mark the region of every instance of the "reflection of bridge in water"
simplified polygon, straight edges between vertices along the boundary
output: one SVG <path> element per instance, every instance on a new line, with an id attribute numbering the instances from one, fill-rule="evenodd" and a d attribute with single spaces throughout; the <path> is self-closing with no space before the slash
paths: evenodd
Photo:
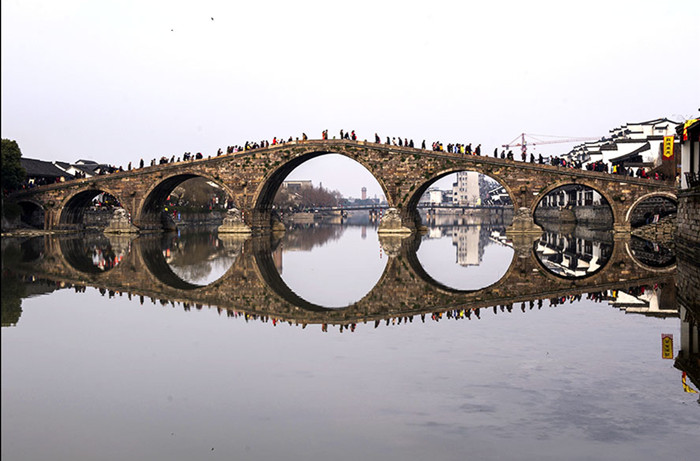
<path id="1" fill-rule="evenodd" d="M 590 277 L 577 280 L 564 279 L 548 272 L 535 256 L 531 243 L 515 246 L 516 254 L 502 279 L 492 285 L 476 291 L 462 291 L 450 288 L 433 279 L 422 267 L 416 254 L 421 242 L 419 236 L 402 240 L 397 237 L 381 238 L 381 243 L 389 259 L 380 280 L 362 299 L 345 308 L 331 309 L 311 303 L 301 298 L 286 285 L 276 268 L 273 253 L 276 244 L 268 235 L 249 238 L 222 236 L 225 252 L 236 257 L 234 263 L 220 279 L 206 286 L 198 286 L 179 278 L 168 264 L 162 250 L 160 235 L 140 236 L 131 241 L 126 237 L 110 237 L 114 251 L 121 254 L 123 248 L 130 248 L 117 266 L 103 272 L 85 270 L 92 263 L 79 247 L 77 237 L 44 237 L 44 253 L 36 259 L 17 267 L 19 272 L 74 285 L 99 287 L 111 291 L 171 301 L 210 306 L 304 324 L 332 324 L 343 325 L 457 309 L 474 309 L 519 303 L 656 283 L 662 281 L 673 283 L 672 274 L 668 269 L 655 269 L 641 264 L 632 257 L 625 241 L 615 241 L 607 264 Z"/>
<path id="2" fill-rule="evenodd" d="M 693 386 L 700 387 L 700 352 L 699 348 L 700 300 L 696 297 L 699 270 L 696 262 L 679 255 L 678 267 L 656 268 L 636 260 L 629 240 L 612 240 L 609 260 L 598 272 L 580 279 L 567 279 L 549 273 L 535 255 L 533 243 L 515 244 L 516 254 L 502 280 L 482 289 L 468 292 L 449 288 L 434 280 L 424 271 L 417 258 L 417 251 L 421 241 L 419 237 L 380 239 L 389 259 L 382 276 L 373 289 L 357 302 L 345 308 L 331 309 L 309 303 L 298 296 L 285 284 L 275 266 L 273 251 L 277 244 L 267 236 L 248 238 L 223 238 L 223 252 L 236 261 L 223 276 L 210 285 L 200 286 L 182 280 L 171 268 L 164 253 L 165 244 L 161 236 L 151 235 L 131 240 L 126 237 L 110 238 L 109 250 L 102 253 L 106 261 L 118 261 L 96 269 L 94 257 L 96 245 L 90 242 L 87 252 L 82 237 L 65 237 L 50 236 L 25 241 L 22 250 L 24 262 L 12 264 L 13 271 L 35 280 L 50 280 L 53 286 L 72 287 L 79 291 L 86 287 L 98 287 L 103 294 L 125 294 L 166 304 L 181 304 L 185 309 L 211 307 L 227 312 L 227 316 L 303 325 L 318 324 L 325 332 L 330 324 L 354 330 L 357 323 L 390 323 L 413 322 L 413 317 L 440 319 L 480 318 L 479 310 L 492 307 L 494 312 L 541 308 L 545 299 L 551 307 L 586 297 L 629 311 L 648 315 L 681 316 L 680 349 L 674 365 L 687 374 Z M 491 239 L 508 244 L 502 239 L 492 235 Z"/>

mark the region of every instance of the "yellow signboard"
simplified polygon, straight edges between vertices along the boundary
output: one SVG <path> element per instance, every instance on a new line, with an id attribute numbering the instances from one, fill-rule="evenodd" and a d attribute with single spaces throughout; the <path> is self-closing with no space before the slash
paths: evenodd
<path id="1" fill-rule="evenodd" d="M 673 158 L 674 138 L 674 136 L 664 136 L 663 143 L 663 159 L 666 160 Z"/>
<path id="2" fill-rule="evenodd" d="M 662 359 L 673 359 L 673 334 L 662 334 Z"/>
<path id="3" fill-rule="evenodd" d="M 682 137 L 682 141 L 687 141 L 688 139 L 687 128 L 691 125 L 695 123 L 698 119 L 690 119 L 685 122 L 684 125 Z"/>

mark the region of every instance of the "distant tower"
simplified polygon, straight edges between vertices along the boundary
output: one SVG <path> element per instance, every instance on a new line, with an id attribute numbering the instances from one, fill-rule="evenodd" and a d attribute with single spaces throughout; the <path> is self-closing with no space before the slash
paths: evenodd
<path id="1" fill-rule="evenodd" d="M 367 198 L 367 188 L 363 186 L 361 190 L 362 194 L 361 196 L 362 200 L 366 200 Z"/>

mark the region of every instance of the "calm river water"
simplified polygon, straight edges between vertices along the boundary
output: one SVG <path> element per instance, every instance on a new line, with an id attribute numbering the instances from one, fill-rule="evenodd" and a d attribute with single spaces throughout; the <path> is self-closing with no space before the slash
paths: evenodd
<path id="1" fill-rule="evenodd" d="M 436 225 L 409 245 L 399 239 L 380 239 L 373 223 L 301 226 L 263 244 L 207 233 L 107 239 L 104 235 L 3 239 L 2 294 L 2 460 L 232 460 L 427 460 L 696 459 L 700 449 L 700 405 L 693 381 L 684 378 L 676 359 L 681 351 L 687 327 L 676 306 L 675 258 L 670 250 L 641 241 L 615 242 L 608 233 L 577 229 L 548 231 L 533 247 L 534 260 L 503 236 L 504 227 L 483 223 Z M 630 268 L 614 259 L 633 256 L 644 262 L 618 282 L 607 272 Z M 662 335 L 672 335 L 671 359 L 662 358 Z M 520 271 L 525 275 L 508 286 L 484 291 Z M 544 276 L 550 283 L 527 284 Z"/>

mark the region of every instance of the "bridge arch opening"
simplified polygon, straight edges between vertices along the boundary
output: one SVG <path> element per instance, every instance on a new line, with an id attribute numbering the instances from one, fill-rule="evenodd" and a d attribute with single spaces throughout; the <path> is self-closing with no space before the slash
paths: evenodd
<path id="1" fill-rule="evenodd" d="M 349 212 L 370 213 L 373 209 L 376 215 L 379 208 L 387 206 L 386 189 L 370 171 L 367 167 L 358 161 L 345 155 L 332 152 L 311 152 L 292 159 L 281 166 L 268 178 L 258 195 L 255 207 L 260 213 L 275 215 L 274 218 L 283 219 L 302 213 L 314 213 L 316 218 L 324 217 L 345 217 Z M 300 218 L 311 219 L 308 215 Z"/>
<path id="2" fill-rule="evenodd" d="M 661 222 L 676 215 L 677 211 L 677 200 L 676 196 L 670 193 L 661 192 L 649 194 L 639 198 L 629 209 L 626 218 L 632 229 L 638 228 L 648 224 L 653 224 Z"/>
<path id="3" fill-rule="evenodd" d="M 506 227 L 513 221 L 513 202 L 507 189 L 497 180 L 481 172 L 469 170 L 445 172 L 419 187 L 409 205 L 416 208 L 423 225 L 427 228 L 417 252 L 418 262 L 430 278 L 450 289 L 458 291 L 474 291 L 493 285 L 507 273 L 514 256 L 514 249 L 505 236 Z"/>
<path id="4" fill-rule="evenodd" d="M 65 229 L 80 230 L 98 230 L 106 228 L 115 209 L 123 206 L 118 198 L 107 191 L 98 189 L 90 189 L 79 192 L 68 199 L 64 206 L 59 219 L 60 227 Z"/>
<path id="5" fill-rule="evenodd" d="M 43 207 L 35 202 L 27 201 L 20 201 L 18 204 L 21 210 L 20 219 L 21 223 L 26 226 L 37 229 L 42 229 L 45 221 L 45 213 Z"/>
<path id="6" fill-rule="evenodd" d="M 612 228 L 614 221 L 613 210 L 611 204 L 603 194 L 588 184 L 564 184 L 553 187 L 539 196 L 534 211 L 534 219 L 536 223 L 546 229 L 562 223 L 577 225 L 593 226 L 597 228 Z"/>
<path id="7" fill-rule="evenodd" d="M 372 174 L 367 166 L 347 155 L 325 151 L 311 151 L 285 161 L 267 177 L 257 193 L 254 206 L 256 215 L 253 225 L 261 227 L 284 225 L 286 231 L 272 257 L 279 275 L 279 282 L 310 306 L 334 309 L 345 308 L 362 299 L 377 283 L 386 265 L 386 255 L 383 259 L 377 233 L 380 210 L 387 207 L 386 189 Z"/>
<path id="8" fill-rule="evenodd" d="M 237 206 L 233 195 L 226 185 L 207 177 L 201 175 L 188 173 L 175 175 L 164 179 L 155 185 L 148 191 L 136 218 L 133 222 L 141 229 L 170 230 L 203 227 L 215 227 L 221 225 L 227 209 Z"/>

